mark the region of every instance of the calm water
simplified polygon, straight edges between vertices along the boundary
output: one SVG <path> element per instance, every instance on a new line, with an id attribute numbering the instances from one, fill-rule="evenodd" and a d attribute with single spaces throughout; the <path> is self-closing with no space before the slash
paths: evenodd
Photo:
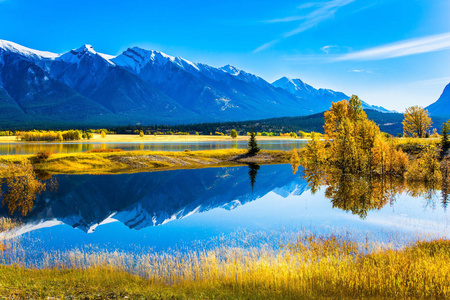
<path id="1" fill-rule="evenodd" d="M 134 142 L 122 143 L 50 143 L 46 142 L 26 143 L 0 143 L 0 155 L 29 154 L 33 154 L 44 150 L 59 153 L 64 153 L 83 152 L 95 149 L 104 149 L 109 148 L 126 150 L 124 151 L 143 150 L 184 151 L 186 148 L 192 151 L 199 150 L 226 149 L 247 149 L 247 141 L 210 141 L 208 142 L 146 142 L 138 143 Z M 291 140 L 257 141 L 260 148 L 266 150 L 290 150 L 294 148 L 301 148 L 305 146 L 307 142 L 306 140 L 297 140 L 289 139 Z"/>
<path id="2" fill-rule="evenodd" d="M 44 252 L 89 249 L 97 251 L 123 251 L 131 253 L 146 253 L 171 249 L 202 249 L 219 245 L 253 246 L 263 244 L 278 248 L 280 241 L 291 240 L 302 230 L 324 233 L 338 233 L 362 240 L 368 238 L 385 242 L 394 242 L 400 245 L 421 237 L 450 237 L 450 214 L 446 209 L 446 201 L 440 191 L 429 191 L 414 193 L 405 189 L 393 196 L 388 187 L 390 182 L 379 182 L 367 185 L 367 189 L 358 194 L 347 187 L 356 181 L 347 179 L 317 188 L 314 183 L 304 180 L 302 171 L 293 174 L 290 164 L 261 166 L 169 171 L 120 175 L 57 175 L 59 186 L 56 192 L 46 191 L 38 197 L 31 213 L 22 219 L 23 224 L 10 232 L 0 234 L 2 238 L 20 237 L 24 255 L 35 260 Z M 347 192 L 351 192 L 353 198 L 349 199 Z M 3 207 L 3 216 L 8 214 Z"/>

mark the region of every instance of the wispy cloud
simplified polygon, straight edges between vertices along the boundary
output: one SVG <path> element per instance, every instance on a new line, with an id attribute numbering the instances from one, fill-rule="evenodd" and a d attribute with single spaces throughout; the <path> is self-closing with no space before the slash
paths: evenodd
<path id="1" fill-rule="evenodd" d="M 438 78 L 435 78 L 418 81 L 414 82 L 414 84 L 424 85 L 428 86 L 429 85 L 445 85 L 449 84 L 450 80 L 450 77 L 442 77 Z"/>
<path id="2" fill-rule="evenodd" d="M 340 50 L 341 47 L 337 45 L 327 45 L 321 48 L 320 49 L 320 50 L 328 55 L 329 54 L 333 51 L 331 50 Z"/>
<path id="3" fill-rule="evenodd" d="M 266 43 L 254 50 L 255 53 L 269 48 L 284 39 L 295 35 L 314 27 L 324 21 L 333 17 L 338 9 L 355 1 L 356 0 L 331 0 L 333 1 L 321 2 L 312 2 L 301 5 L 298 7 L 299 11 L 309 10 L 309 13 L 268 20 L 264 23 L 280 23 L 293 22 L 297 23 L 297 27 L 281 35 L 281 37 Z"/>
<path id="4" fill-rule="evenodd" d="M 281 41 L 281 38 L 278 39 L 274 40 L 273 40 L 264 44 L 260 46 L 256 49 L 255 48 L 254 53 L 256 53 L 267 49 L 271 47 L 280 41 Z"/>
<path id="5" fill-rule="evenodd" d="M 361 69 L 351 69 L 353 70 L 349 70 L 348 72 L 355 73 L 360 73 L 373 74 L 373 72 L 369 70 Z"/>
<path id="6" fill-rule="evenodd" d="M 336 58 L 335 61 L 358 61 L 379 60 L 400 57 L 413 55 L 432 52 L 443 50 L 450 49 L 450 32 L 448 33 L 434 35 L 416 39 L 411 39 L 368 49 L 361 51 L 349 53 Z"/>

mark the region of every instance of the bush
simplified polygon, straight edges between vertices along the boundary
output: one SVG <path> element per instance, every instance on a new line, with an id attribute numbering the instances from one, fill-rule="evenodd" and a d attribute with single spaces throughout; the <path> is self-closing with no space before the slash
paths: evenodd
<path id="1" fill-rule="evenodd" d="M 36 162 L 41 162 L 47 160 L 52 154 L 51 152 L 43 150 L 44 151 L 41 151 L 37 152 L 34 158 Z"/>
<path id="2" fill-rule="evenodd" d="M 82 138 L 82 134 L 81 131 L 77 130 L 70 130 L 68 131 L 64 131 L 62 134 L 63 140 L 80 140 Z"/>

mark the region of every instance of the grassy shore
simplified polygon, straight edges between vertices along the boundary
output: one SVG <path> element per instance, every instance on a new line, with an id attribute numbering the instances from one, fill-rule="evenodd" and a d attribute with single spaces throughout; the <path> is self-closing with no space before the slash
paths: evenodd
<path id="1" fill-rule="evenodd" d="M 40 161 L 36 161 L 34 155 L 14 155 L 0 156 L 0 164 L 4 163 L 12 162 L 16 163 L 25 160 L 31 161 L 35 170 L 45 172 L 52 174 L 109 174 L 128 173 L 148 171 L 180 169 L 243 165 L 250 163 L 267 164 L 284 163 L 288 163 L 292 152 L 284 151 L 271 151 L 267 150 L 261 151 L 255 156 L 248 156 L 246 150 L 228 149 L 226 150 L 216 150 L 177 152 L 159 151 L 135 151 L 83 153 L 59 154 L 53 154 L 48 159 Z"/>
<path id="2" fill-rule="evenodd" d="M 150 254 L 133 263 L 141 266 L 145 272 L 139 276 L 125 271 L 129 261 L 116 253 L 108 256 L 104 254 L 94 258 L 95 263 L 87 267 L 76 262 L 76 254 L 72 260 L 73 266 L 68 268 L 63 266 L 43 269 L 30 269 L 17 266 L 0 266 L 0 294 L 8 298 L 17 299 L 49 299 L 125 299 L 319 299 L 418 299 L 431 298 L 448 299 L 450 295 L 450 242 L 446 240 L 437 240 L 430 242 L 420 242 L 399 250 L 392 250 L 384 248 L 374 248 L 367 250 L 367 245 L 359 245 L 348 240 L 334 237 L 321 238 L 313 237 L 302 237 L 296 242 L 287 245 L 279 250 L 257 249 L 218 249 L 200 253 L 190 253 L 178 256 Z M 81 255 L 83 260 L 88 259 L 86 255 Z"/>

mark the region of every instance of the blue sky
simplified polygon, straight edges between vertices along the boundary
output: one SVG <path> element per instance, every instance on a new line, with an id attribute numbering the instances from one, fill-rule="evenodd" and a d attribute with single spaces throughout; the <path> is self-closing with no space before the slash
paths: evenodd
<path id="1" fill-rule="evenodd" d="M 131 46 L 139 46 L 218 67 L 229 63 L 239 68 L 258 75 L 271 82 L 283 76 L 300 79 L 316 87 L 325 87 L 357 95 L 369 103 L 400 111 L 411 105 L 427 105 L 437 100 L 446 84 L 450 83 L 450 0 L 391 0 L 369 1 L 365 0 L 269 1 L 230 0 L 224 1 L 176 0 L 156 1 L 80 0 L 76 1 L 34 0 L 0 0 L 0 39 L 12 41 L 31 48 L 61 53 L 85 44 L 92 44 L 96 51 L 114 55 L 118 54 Z"/>

